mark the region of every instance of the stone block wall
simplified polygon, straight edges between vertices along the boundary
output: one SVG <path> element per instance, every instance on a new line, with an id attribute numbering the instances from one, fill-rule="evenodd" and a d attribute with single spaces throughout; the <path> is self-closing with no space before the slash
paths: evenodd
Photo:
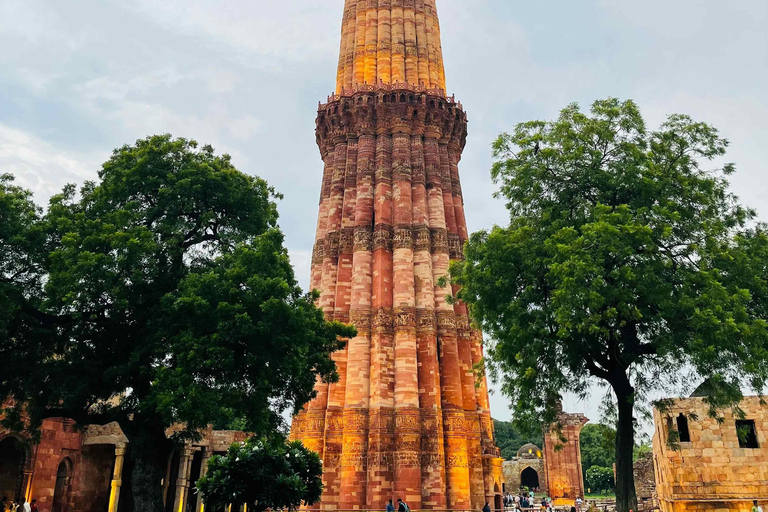
<path id="1" fill-rule="evenodd" d="M 658 496 L 662 510 L 666 512 L 703 511 L 751 511 L 751 501 L 758 498 L 764 507 L 768 497 L 768 407 L 762 404 L 760 397 L 747 397 L 740 405 L 748 420 L 754 421 L 757 435 L 757 448 L 741 448 L 736 426 L 737 418 L 729 411 L 723 411 L 724 421 L 720 422 L 708 416 L 708 407 L 702 398 L 688 398 L 676 400 L 674 406 L 663 412 L 654 410 L 655 430 L 653 440 L 653 452 Z M 678 430 L 677 419 L 681 414 L 687 418 L 690 441 L 680 442 L 677 450 L 668 444 L 670 429 Z"/>
<path id="2" fill-rule="evenodd" d="M 506 491 L 510 493 L 515 494 L 520 488 L 522 484 L 521 479 L 522 472 L 529 468 L 533 470 L 538 474 L 539 480 L 539 489 L 548 489 L 544 465 L 544 460 L 541 458 L 521 458 L 517 457 L 511 460 L 505 460 L 503 464 L 503 472 Z"/>

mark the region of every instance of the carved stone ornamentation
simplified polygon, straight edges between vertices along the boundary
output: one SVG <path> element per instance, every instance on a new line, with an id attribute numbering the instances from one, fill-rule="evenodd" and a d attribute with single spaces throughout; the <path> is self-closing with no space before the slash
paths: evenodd
<path id="1" fill-rule="evenodd" d="M 340 254 L 351 254 L 354 252 L 355 232 L 355 228 L 343 228 L 340 235 L 339 250 Z"/>
<path id="2" fill-rule="evenodd" d="M 416 327 L 416 312 L 415 308 L 397 308 L 394 312 L 394 325 L 396 330 L 400 331 L 402 330 L 415 331 Z"/>
<path id="3" fill-rule="evenodd" d="M 373 248 L 373 232 L 369 228 L 365 227 L 358 227 L 354 229 L 354 252 L 371 252 Z"/>
<path id="4" fill-rule="evenodd" d="M 370 335 L 371 331 L 371 314 L 370 310 L 354 310 L 350 312 L 350 323 L 354 326 L 357 331 L 358 336 L 363 336 Z"/>
<path id="5" fill-rule="evenodd" d="M 330 232 L 326 235 L 324 253 L 325 259 L 329 259 L 332 261 L 337 261 L 339 256 L 340 232 Z"/>
<path id="6" fill-rule="evenodd" d="M 389 334 L 393 333 L 393 313 L 391 309 L 381 308 L 375 311 L 372 317 L 372 328 L 374 332 Z"/>
<path id="7" fill-rule="evenodd" d="M 375 227 L 373 238 L 373 244 L 374 250 L 378 250 L 383 249 L 387 251 L 392 251 L 393 247 L 392 244 L 393 240 L 393 229 L 391 225 L 380 224 Z"/>
<path id="8" fill-rule="evenodd" d="M 435 228 L 431 230 L 432 246 L 432 250 L 433 254 L 449 254 L 448 238 L 447 231 L 441 228 Z"/>
<path id="9" fill-rule="evenodd" d="M 464 259 L 463 248 L 463 244 L 458 234 L 450 233 L 447 235 L 448 239 L 448 245 L 449 249 L 450 259 L 456 261 L 460 261 Z"/>
<path id="10" fill-rule="evenodd" d="M 409 225 L 401 225 L 394 229 L 394 235 L 394 244 L 393 242 L 394 249 L 413 249 L 413 228 Z"/>
<path id="11" fill-rule="evenodd" d="M 413 227 L 414 247 L 414 251 L 431 251 L 432 246 L 431 233 L 429 227 L 425 225 L 421 224 L 422 225 L 416 225 Z"/>

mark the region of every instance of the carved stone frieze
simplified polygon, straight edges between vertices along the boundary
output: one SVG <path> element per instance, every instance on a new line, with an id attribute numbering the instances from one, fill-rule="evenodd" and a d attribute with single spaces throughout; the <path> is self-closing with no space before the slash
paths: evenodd
<path id="1" fill-rule="evenodd" d="M 470 339 L 472 332 L 470 326 L 470 322 L 468 316 L 464 315 L 456 315 L 455 319 L 455 323 L 458 337 L 464 339 Z"/>
<path id="2" fill-rule="evenodd" d="M 380 308 L 373 312 L 372 321 L 372 328 L 374 332 L 385 334 L 389 334 L 393 333 L 393 327 L 394 317 L 392 309 Z"/>
<path id="3" fill-rule="evenodd" d="M 325 259 L 329 259 L 334 262 L 338 260 L 339 254 L 340 233 L 337 231 L 326 233 L 324 253 Z"/>
<path id="4" fill-rule="evenodd" d="M 375 226 L 373 237 L 373 246 L 374 250 L 378 250 L 383 249 L 388 251 L 392 251 L 393 235 L 393 228 L 391 225 L 379 224 Z"/>
<path id="5" fill-rule="evenodd" d="M 412 331 L 416 329 L 416 312 L 415 308 L 407 307 L 403 307 L 399 308 L 396 308 L 394 312 L 394 326 L 397 331 Z"/>
<path id="6" fill-rule="evenodd" d="M 432 246 L 432 250 L 433 254 L 449 254 L 448 238 L 446 229 L 440 228 L 431 228 Z"/>
<path id="7" fill-rule="evenodd" d="M 351 254 L 354 252 L 355 232 L 355 228 L 342 228 L 340 235 L 339 250 L 340 254 Z"/>
<path id="8" fill-rule="evenodd" d="M 354 230 L 354 241 L 353 243 L 355 252 L 371 252 L 373 249 L 373 233 L 371 229 L 367 227 L 356 227 Z"/>
<path id="9" fill-rule="evenodd" d="M 429 227 L 423 224 L 418 224 L 413 226 L 414 251 L 431 251 L 432 247 L 431 233 Z"/>
<path id="10" fill-rule="evenodd" d="M 363 336 L 370 335 L 371 331 L 371 310 L 352 310 L 349 315 L 350 321 L 357 331 L 358 336 Z"/>
<path id="11" fill-rule="evenodd" d="M 447 235 L 448 239 L 449 254 L 451 260 L 459 260 L 459 261 L 464 259 L 463 249 L 463 245 L 459 235 L 454 233 L 450 233 Z"/>
<path id="12" fill-rule="evenodd" d="M 312 261 L 313 264 L 317 264 L 322 265 L 324 259 L 325 249 L 325 241 L 323 240 L 315 243 L 313 250 Z"/>
<path id="13" fill-rule="evenodd" d="M 448 334 L 455 334 L 456 330 L 456 325 L 455 316 L 454 312 L 450 311 L 436 311 L 437 327 L 439 334 L 443 335 Z"/>
<path id="14" fill-rule="evenodd" d="M 394 232 L 394 236 L 393 245 L 394 249 L 413 249 L 413 228 L 409 225 L 400 225 L 395 228 Z"/>
<path id="15" fill-rule="evenodd" d="M 417 309 L 416 313 L 417 319 L 417 329 L 422 332 L 427 331 L 425 332 L 435 331 L 437 325 L 436 316 L 434 310 L 421 309 Z"/>

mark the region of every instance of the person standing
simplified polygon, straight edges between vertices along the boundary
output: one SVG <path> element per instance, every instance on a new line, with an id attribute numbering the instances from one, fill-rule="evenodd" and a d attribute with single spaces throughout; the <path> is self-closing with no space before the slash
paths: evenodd
<path id="1" fill-rule="evenodd" d="M 23 506 L 23 512 L 31 512 L 31 504 L 24 499 L 22 500 Z M 18 511 L 21 512 L 22 512 L 22 510 Z"/>
<path id="2" fill-rule="evenodd" d="M 31 504 L 31 512 L 39 512 L 39 511 L 36 499 L 32 499 Z"/>
<path id="3" fill-rule="evenodd" d="M 491 512 L 491 510 L 488 502 L 486 502 L 484 508 L 483 506 L 482 512 Z"/>
<path id="4" fill-rule="evenodd" d="M 751 510 L 751 512 L 763 512 L 763 511 L 762 507 L 760 507 L 757 500 L 754 500 L 753 502 L 753 506 Z"/>
<path id="5" fill-rule="evenodd" d="M 398 512 L 410 512 L 410 510 L 407 504 L 408 503 L 403 502 L 402 499 L 398 498 L 397 500 L 398 504 Z"/>
<path id="6" fill-rule="evenodd" d="M 393 505 L 392 499 L 391 499 L 387 502 L 386 507 L 386 512 L 395 512 L 395 509 Z"/>

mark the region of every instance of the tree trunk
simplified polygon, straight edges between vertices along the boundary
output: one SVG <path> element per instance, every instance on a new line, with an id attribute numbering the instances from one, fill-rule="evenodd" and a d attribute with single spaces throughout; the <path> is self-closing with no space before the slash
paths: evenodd
<path id="1" fill-rule="evenodd" d="M 165 475 L 169 450 L 169 443 L 162 429 L 139 430 L 134 437 L 130 437 L 129 452 L 133 466 L 131 477 L 131 487 L 133 494 L 135 512 L 164 512 L 162 481 Z"/>
<path id="2" fill-rule="evenodd" d="M 622 372 L 620 376 L 613 380 L 612 385 L 617 398 L 618 417 L 616 441 L 616 496 L 617 512 L 637 512 L 637 498 L 634 479 L 633 464 L 634 440 L 634 420 L 633 416 L 634 404 L 634 390 L 626 374 Z"/>

